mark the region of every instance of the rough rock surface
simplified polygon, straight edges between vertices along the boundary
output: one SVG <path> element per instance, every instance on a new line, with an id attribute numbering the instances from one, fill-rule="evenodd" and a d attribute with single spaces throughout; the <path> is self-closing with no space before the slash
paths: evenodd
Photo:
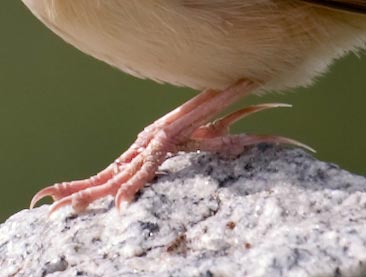
<path id="1" fill-rule="evenodd" d="M 366 276 L 366 178 L 348 173 L 332 164 L 318 161 L 302 150 L 258 145 L 235 159 L 225 159 L 213 154 L 201 153 L 181 154 L 171 158 L 162 165 L 159 176 L 141 192 L 137 200 L 119 214 L 114 207 L 112 198 L 106 198 L 94 204 L 84 213 L 75 216 L 68 207 L 47 219 L 48 206 L 19 212 L 0 225 L 0 276 L 196 276 L 287 276 Z"/>

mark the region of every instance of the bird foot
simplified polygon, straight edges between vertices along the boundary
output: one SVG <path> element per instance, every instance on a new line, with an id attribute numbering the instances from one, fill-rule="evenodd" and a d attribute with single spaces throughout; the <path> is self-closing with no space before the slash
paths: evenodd
<path id="1" fill-rule="evenodd" d="M 100 198 L 110 195 L 115 196 L 115 203 L 118 210 L 125 202 L 129 203 L 140 189 L 155 176 L 158 168 L 166 158 L 168 153 L 176 153 L 180 151 L 197 151 L 224 152 L 230 154 L 240 154 L 246 146 L 264 142 L 290 144 L 302 147 L 312 151 L 312 149 L 292 139 L 276 136 L 242 135 L 228 135 L 229 127 L 238 120 L 249 115 L 262 110 L 279 107 L 290 107 L 286 104 L 271 103 L 252 106 L 239 110 L 215 121 L 208 123 L 215 116 L 229 106 L 255 89 L 256 85 L 249 81 L 242 81 L 221 92 L 206 90 L 197 96 L 153 123 L 142 131 L 133 145 L 112 164 L 98 174 L 88 179 L 59 183 L 45 188 L 36 193 L 31 202 L 30 208 L 34 207 L 39 200 L 47 196 L 51 196 L 55 202 L 50 206 L 50 215 L 62 207 L 71 205 L 75 212 L 80 212 L 86 209 L 89 204 Z"/>

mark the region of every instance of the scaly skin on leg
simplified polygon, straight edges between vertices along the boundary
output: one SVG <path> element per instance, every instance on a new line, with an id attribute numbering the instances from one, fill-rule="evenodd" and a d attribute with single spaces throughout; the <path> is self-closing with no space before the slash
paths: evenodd
<path id="1" fill-rule="evenodd" d="M 84 211 L 89 204 L 98 199 L 108 195 L 115 195 L 116 208 L 120 208 L 123 202 L 130 202 L 138 191 L 155 176 L 157 169 L 166 158 L 167 153 L 175 153 L 181 150 L 190 151 L 202 150 L 206 151 L 236 153 L 242 152 L 244 146 L 264 142 L 292 144 L 308 148 L 297 141 L 281 137 L 271 136 L 239 135 L 228 135 L 228 130 L 230 125 L 241 118 L 265 109 L 288 106 L 284 104 L 264 104 L 250 107 L 240 110 L 211 123 L 206 124 L 226 108 L 251 92 L 258 87 L 253 82 L 243 80 L 221 92 L 207 90 L 161 118 L 146 128 L 139 135 L 135 143 L 111 165 L 98 174 L 88 179 L 58 184 L 39 191 L 33 198 L 31 202 L 31 208 L 42 198 L 46 196 L 52 196 L 55 201 L 51 207 L 50 214 L 64 206 L 71 205 L 76 212 Z"/>

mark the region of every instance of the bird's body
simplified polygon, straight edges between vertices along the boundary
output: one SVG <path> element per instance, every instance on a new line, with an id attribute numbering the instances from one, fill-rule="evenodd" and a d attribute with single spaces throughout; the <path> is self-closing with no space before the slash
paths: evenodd
<path id="1" fill-rule="evenodd" d="M 135 143 L 113 164 L 94 177 L 84 180 L 58 184 L 44 189 L 37 193 L 32 201 L 31 207 L 42 197 L 50 195 L 56 200 L 51 211 L 72 203 L 75 210 L 82 210 L 91 202 L 108 194 L 116 195 L 116 203 L 118 207 L 125 201 L 130 201 L 138 190 L 155 175 L 155 171 L 164 160 L 168 152 L 199 149 L 211 151 L 241 152 L 243 146 L 260 142 L 290 143 L 299 144 L 292 140 L 281 137 L 269 136 L 241 135 L 236 136 L 228 134 L 228 127 L 239 118 L 259 110 L 282 106 L 277 104 L 257 105 L 234 113 L 208 125 L 204 125 L 230 105 L 249 93 L 271 90 L 281 90 L 310 84 L 315 77 L 324 72 L 332 61 L 348 52 L 364 47 L 366 40 L 366 15 L 362 14 L 366 9 L 366 0 L 23 0 L 33 13 L 51 29 L 69 43 L 90 55 L 135 76 L 206 91 L 154 123 L 142 132 Z"/>
<path id="2" fill-rule="evenodd" d="M 38 18 L 65 40 L 83 51 L 124 71 L 136 76 L 202 90 L 206 88 L 223 89 L 242 78 L 246 78 L 262 84 L 268 89 L 284 89 L 308 84 L 317 75 L 325 70 L 332 60 L 341 56 L 346 52 L 362 46 L 366 40 L 366 16 L 326 9 L 295 0 L 103 0 L 24 0 Z"/>

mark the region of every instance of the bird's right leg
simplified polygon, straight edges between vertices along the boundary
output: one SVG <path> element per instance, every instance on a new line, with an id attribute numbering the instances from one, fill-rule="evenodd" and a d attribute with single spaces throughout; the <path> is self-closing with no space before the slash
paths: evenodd
<path id="1" fill-rule="evenodd" d="M 46 196 L 51 196 L 55 202 L 56 201 L 79 191 L 104 184 L 109 180 L 113 178 L 113 176 L 122 171 L 125 166 L 129 163 L 147 147 L 154 135 L 159 131 L 162 126 L 167 125 L 195 109 L 203 103 L 215 97 L 219 92 L 212 90 L 206 90 L 156 121 L 144 129 L 138 136 L 136 141 L 131 145 L 129 149 L 125 152 L 111 164 L 106 168 L 97 174 L 87 179 L 58 183 L 40 190 L 33 198 L 30 205 L 32 209 L 39 200 Z"/>

